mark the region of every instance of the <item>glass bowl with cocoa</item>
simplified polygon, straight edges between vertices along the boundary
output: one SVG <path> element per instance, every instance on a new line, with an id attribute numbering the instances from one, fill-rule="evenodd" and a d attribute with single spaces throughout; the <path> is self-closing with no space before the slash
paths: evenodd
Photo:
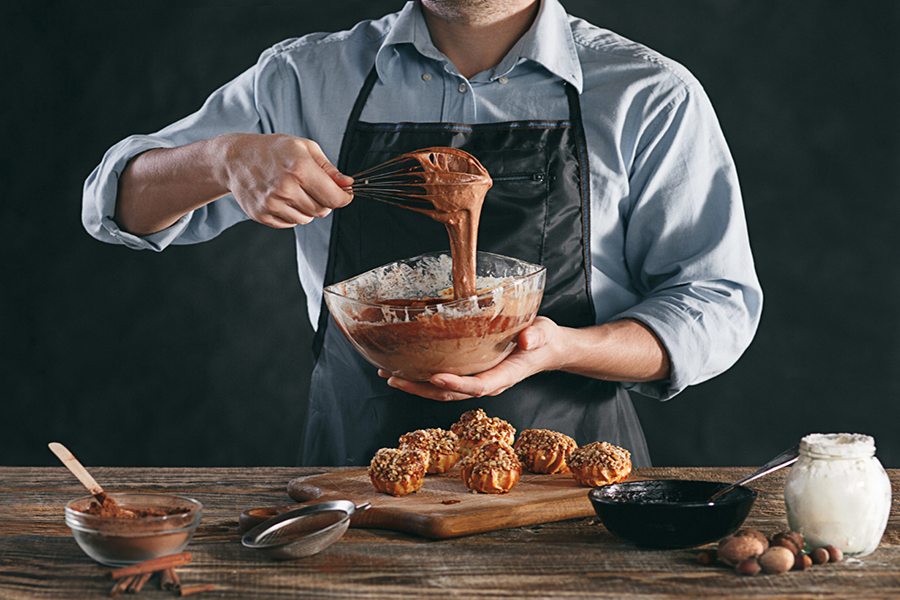
<path id="1" fill-rule="evenodd" d="M 533 322 L 542 299 L 546 275 L 544 267 L 508 257 L 485 252 L 477 252 L 475 264 L 475 295 L 461 298 L 454 298 L 452 257 L 449 252 L 435 252 L 391 263 L 325 288 L 325 300 L 333 318 L 344 335 L 361 355 L 373 365 L 407 380 L 424 381 L 438 373 L 468 375 L 482 372 L 495 366 L 513 350 L 519 333 Z"/>
<path id="2" fill-rule="evenodd" d="M 119 567 L 183 551 L 191 539 L 202 517 L 202 504 L 194 499 L 173 495 L 142 493 L 109 493 L 119 508 L 114 514 L 99 504 L 93 495 L 71 500 L 65 507 L 65 520 L 79 546 L 88 556 L 105 565 Z"/>

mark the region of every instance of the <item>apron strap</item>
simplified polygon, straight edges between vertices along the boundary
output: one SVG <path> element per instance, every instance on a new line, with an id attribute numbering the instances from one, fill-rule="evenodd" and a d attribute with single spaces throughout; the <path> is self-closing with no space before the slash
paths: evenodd
<path id="1" fill-rule="evenodd" d="M 585 267 L 585 277 L 586 293 L 594 323 L 596 321 L 596 313 L 591 286 L 591 249 L 590 220 L 591 214 L 590 203 L 591 199 L 590 190 L 590 182 L 591 176 L 587 148 L 586 136 L 583 123 L 578 91 L 568 82 L 563 83 L 566 92 L 569 105 L 570 120 L 573 128 L 580 178 L 580 193 L 582 205 L 582 217 L 583 263 Z"/>
<path id="2" fill-rule="evenodd" d="M 343 173 L 346 167 L 346 163 L 349 146 L 348 141 L 354 130 L 373 87 L 378 79 L 377 69 L 373 66 L 368 75 L 358 95 L 353 108 L 348 119 L 341 147 L 337 168 Z"/>
<path id="3" fill-rule="evenodd" d="M 350 146 L 349 141 L 355 129 L 370 93 L 378 79 L 377 69 L 373 65 L 358 95 L 348 119 L 343 138 L 337 166 L 340 172 L 344 173 L 347 166 L 347 156 Z M 327 307 L 323 293 L 320 305 L 320 311 L 316 331 L 313 339 L 312 352 L 313 366 L 315 366 L 321 351 L 325 336 L 325 330 L 328 324 L 330 312 Z M 329 250 L 323 286 L 327 286 L 334 283 L 335 253 Z M 338 229 L 340 211 L 332 211 L 332 225 L 329 239 L 334 240 Z"/>

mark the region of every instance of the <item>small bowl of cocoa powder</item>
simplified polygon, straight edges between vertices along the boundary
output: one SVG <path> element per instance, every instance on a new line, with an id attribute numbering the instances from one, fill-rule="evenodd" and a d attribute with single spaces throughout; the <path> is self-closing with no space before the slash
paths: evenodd
<path id="1" fill-rule="evenodd" d="M 110 493 L 117 506 L 116 511 L 111 511 L 96 500 L 94 496 L 81 497 L 68 503 L 65 508 L 65 520 L 79 546 L 88 556 L 105 565 L 119 567 L 183 551 L 191 539 L 201 519 L 203 505 L 194 499 L 173 495 L 141 493 Z"/>

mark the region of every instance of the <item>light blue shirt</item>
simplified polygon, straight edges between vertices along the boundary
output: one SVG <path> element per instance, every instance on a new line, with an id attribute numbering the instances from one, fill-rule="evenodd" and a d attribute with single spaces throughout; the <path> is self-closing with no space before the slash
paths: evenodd
<path id="1" fill-rule="evenodd" d="M 498 66 L 466 80 L 432 43 L 418 3 L 410 2 L 399 12 L 334 34 L 316 33 L 281 43 L 263 53 L 255 66 L 214 92 L 197 112 L 151 135 L 133 135 L 111 148 L 84 184 L 83 225 L 98 240 L 159 251 L 170 245 L 206 241 L 247 217 L 230 194 L 186 215 L 166 230 L 139 238 L 120 229 L 113 220 L 118 179 L 130 158 L 149 149 L 175 147 L 228 132 L 284 133 L 315 140 L 335 163 L 349 113 L 368 72 L 375 64 L 379 77 L 360 119 L 372 122 L 434 122 L 483 123 L 537 119 L 568 119 L 568 106 L 561 80 L 579 90 L 591 169 L 591 285 L 598 323 L 629 317 L 651 326 L 669 353 L 673 372 L 670 381 L 627 386 L 647 395 L 664 399 L 728 369 L 750 344 L 760 317 L 763 297 L 755 272 L 734 164 L 707 96 L 698 81 L 682 66 L 640 45 L 566 14 L 557 0 L 544 0 L 534 24 Z M 295 228 L 299 276 L 307 297 L 310 321 L 315 326 L 319 315 L 331 224 L 330 216 Z"/>

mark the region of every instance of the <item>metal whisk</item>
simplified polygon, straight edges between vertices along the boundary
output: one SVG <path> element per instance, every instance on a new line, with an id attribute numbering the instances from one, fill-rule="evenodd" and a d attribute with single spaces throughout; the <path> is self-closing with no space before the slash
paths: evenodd
<path id="1" fill-rule="evenodd" d="M 471 155 L 461 150 L 450 148 L 428 148 L 405 154 L 365 170 L 353 176 L 355 182 L 347 190 L 357 196 L 421 212 L 431 213 L 442 208 L 441 199 L 475 185 L 491 186 L 491 179 L 482 165 Z"/>

